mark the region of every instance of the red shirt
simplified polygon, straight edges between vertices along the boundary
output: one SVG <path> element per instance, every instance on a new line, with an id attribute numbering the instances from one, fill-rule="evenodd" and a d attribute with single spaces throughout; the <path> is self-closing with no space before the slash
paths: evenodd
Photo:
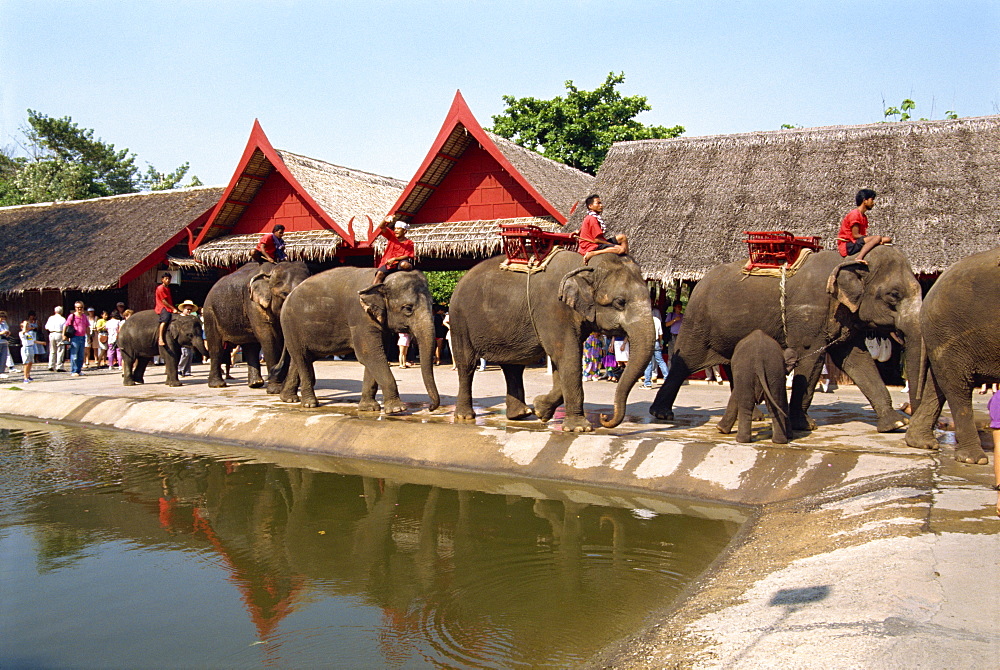
<path id="1" fill-rule="evenodd" d="M 177 311 L 173 307 L 172 295 L 169 287 L 161 283 L 155 290 L 155 305 L 154 309 L 157 314 L 159 314 L 166 309 L 167 311 L 172 312 Z"/>
<path id="2" fill-rule="evenodd" d="M 380 267 L 385 266 L 389 259 L 396 258 L 403 256 L 409 258 L 415 258 L 414 243 L 409 239 L 399 240 L 392 229 L 386 228 L 381 233 L 387 240 L 387 244 L 386 249 L 379 263 Z"/>
<path id="3" fill-rule="evenodd" d="M 601 243 L 607 243 L 604 235 L 604 231 L 597 217 L 593 214 L 588 214 L 584 219 L 578 233 L 579 237 L 578 252 L 583 255 L 598 248 Z"/>
<path id="4" fill-rule="evenodd" d="M 858 226 L 859 237 L 863 237 L 867 234 L 868 224 L 868 220 L 865 214 L 861 213 L 858 209 L 853 209 L 844 216 L 838 232 L 837 241 L 838 249 L 841 255 L 845 257 L 848 255 L 846 246 L 848 242 L 852 242 L 856 239 L 852 231 L 853 226 Z"/>
<path id="5" fill-rule="evenodd" d="M 263 251 L 265 253 L 271 258 L 275 258 L 276 249 L 273 234 L 271 233 L 264 233 L 258 242 L 255 248 L 257 250 Z"/>

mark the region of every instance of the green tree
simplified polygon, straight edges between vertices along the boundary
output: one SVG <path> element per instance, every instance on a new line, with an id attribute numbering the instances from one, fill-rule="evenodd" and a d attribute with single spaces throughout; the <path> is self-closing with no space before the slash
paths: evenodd
<path id="1" fill-rule="evenodd" d="M 465 273 L 465 271 L 427 271 L 424 273 L 427 278 L 429 289 L 435 304 L 449 304 L 456 285 L 461 278 Z"/>
<path id="2" fill-rule="evenodd" d="M 177 187 L 189 170 L 187 162 L 170 173 L 161 173 L 151 166 L 142 174 L 136 164 L 136 155 L 125 149 L 120 150 L 96 137 L 93 130 L 81 128 L 68 117 L 56 118 L 28 109 L 28 125 L 24 130 L 26 156 L 12 156 L 5 153 L 0 158 L 0 204 L 23 204 L 61 200 L 83 199 L 136 192 L 142 190 L 160 190 Z M 200 181 L 192 175 L 190 186 L 202 185 Z"/>
<path id="3" fill-rule="evenodd" d="M 887 107 L 883 113 L 887 120 L 890 116 L 897 117 L 895 120 L 902 121 L 909 121 L 912 117 L 911 112 L 915 109 L 916 103 L 911 99 L 906 98 L 902 101 L 899 107 L 891 106 Z M 959 118 L 958 114 L 952 110 L 946 110 L 944 118 L 953 120 Z M 922 117 L 918 120 L 925 121 L 930 120 L 927 118 Z"/>
<path id="4" fill-rule="evenodd" d="M 551 159 L 556 160 L 591 174 L 596 173 L 612 144 L 618 141 L 671 138 L 681 135 L 685 129 L 681 126 L 647 126 L 634 119 L 638 114 L 652 109 L 644 96 L 622 96 L 615 88 L 625 80 L 624 73 L 616 74 L 612 72 L 601 86 L 592 91 L 579 90 L 571 81 L 565 81 L 566 97 L 558 96 L 550 100 L 542 100 L 530 97 L 521 98 L 505 95 L 503 99 L 507 106 L 503 113 L 493 116 L 493 132 L 522 146 L 534 150 Z"/>

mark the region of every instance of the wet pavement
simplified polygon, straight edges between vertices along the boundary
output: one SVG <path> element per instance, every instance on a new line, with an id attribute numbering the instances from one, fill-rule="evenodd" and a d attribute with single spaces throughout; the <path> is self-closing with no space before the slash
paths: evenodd
<path id="1" fill-rule="evenodd" d="M 625 423 L 583 435 L 562 435 L 557 421 L 507 421 L 503 415 L 503 375 L 497 366 L 476 375 L 474 387 L 478 418 L 475 423 L 454 423 L 451 417 L 458 380 L 447 365 L 436 368 L 443 407 L 430 413 L 417 368 L 393 369 L 409 411 L 393 418 L 355 412 L 361 392 L 361 368 L 353 361 L 317 363 L 319 409 L 304 410 L 245 386 L 246 366 L 235 366 L 232 387 L 209 390 L 206 365 L 197 366 L 181 388 L 166 388 L 161 367 L 149 369 L 146 386 L 123 387 L 116 371 L 88 371 L 80 379 L 35 367 L 35 382 L 23 387 L 15 376 L 0 383 L 0 413 L 285 450 L 302 454 L 316 452 L 462 472 L 486 472 L 677 496 L 697 513 L 700 499 L 743 505 L 749 522 L 727 553 L 672 610 L 651 613 L 647 628 L 601 655 L 594 665 L 629 668 L 696 667 L 832 667 L 837 668 L 996 667 L 1000 652 L 1000 521 L 996 516 L 991 467 L 955 464 L 946 444 L 936 453 L 907 448 L 902 433 L 876 434 L 875 415 L 853 386 L 816 394 L 811 414 L 820 427 L 779 448 L 767 442 L 768 423 L 754 423 L 755 442 L 746 446 L 714 429 L 728 399 L 728 388 L 692 381 L 679 391 L 675 425 L 654 423 L 647 411 L 656 390 L 633 388 Z M 610 411 L 616 385 L 607 381 L 585 383 L 586 410 L 592 422 Z M 527 399 L 547 391 L 551 381 L 543 367 L 525 371 Z M 983 420 L 987 396 L 976 394 L 973 403 Z M 892 390 L 897 407 L 904 399 L 898 388 Z"/>

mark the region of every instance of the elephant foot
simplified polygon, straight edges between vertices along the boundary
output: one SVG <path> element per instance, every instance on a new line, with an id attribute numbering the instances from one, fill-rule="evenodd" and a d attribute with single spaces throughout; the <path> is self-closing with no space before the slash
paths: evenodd
<path id="1" fill-rule="evenodd" d="M 264 382 L 262 378 L 258 380 L 252 380 L 248 382 L 248 387 L 254 389 L 260 388 L 264 386 Z"/>
<path id="2" fill-rule="evenodd" d="M 386 415 L 397 414 L 405 412 L 407 409 L 406 405 L 401 401 L 397 399 L 393 400 L 385 400 L 383 406 L 383 410 Z"/>
<path id="3" fill-rule="evenodd" d="M 525 419 L 533 415 L 532 409 L 522 402 L 514 400 L 509 400 L 506 404 L 506 417 L 510 420 L 518 420 Z"/>
<path id="4" fill-rule="evenodd" d="M 534 412 L 536 416 L 544 422 L 551 420 L 554 415 L 557 405 L 547 399 L 546 395 L 539 395 L 534 400 Z"/>
<path id="5" fill-rule="evenodd" d="M 674 412 L 669 409 L 660 408 L 652 405 L 649 410 L 650 415 L 661 421 L 671 422 L 675 422 Z"/>
<path id="6" fill-rule="evenodd" d="M 123 385 L 128 386 L 133 386 L 139 384 L 135 381 L 130 379 L 128 380 L 123 380 Z"/>
<path id="7" fill-rule="evenodd" d="M 279 397 L 279 401 L 287 403 L 294 403 L 301 402 L 297 394 L 281 394 Z"/>
<path id="8" fill-rule="evenodd" d="M 565 432 L 575 432 L 579 433 L 586 432 L 591 432 L 594 430 L 594 426 L 584 416 L 566 416 L 562 425 L 562 430 Z"/>
<path id="9" fill-rule="evenodd" d="M 366 400 L 362 399 L 358 405 L 358 412 L 382 412 L 382 406 L 375 400 Z"/>
<path id="10" fill-rule="evenodd" d="M 939 444 L 932 432 L 922 431 L 918 431 L 911 425 L 906 434 L 905 441 L 906 445 L 912 448 L 935 450 L 939 449 Z"/>
<path id="11" fill-rule="evenodd" d="M 182 383 L 178 381 L 173 381 L 169 380 L 166 382 L 166 386 L 171 387 L 178 387 L 182 386 Z"/>
<path id="12" fill-rule="evenodd" d="M 817 423 L 807 415 L 803 415 L 799 416 L 790 417 L 790 427 L 792 430 L 805 431 L 814 431 L 817 427 Z"/>
<path id="13" fill-rule="evenodd" d="M 987 456 L 983 449 L 978 444 L 966 446 L 957 446 L 955 453 L 955 460 L 961 463 L 981 465 L 985 465 L 989 462 Z"/>
<path id="14" fill-rule="evenodd" d="M 276 395 L 281 394 L 282 384 L 276 383 L 268 383 L 266 393 L 270 395 Z"/>
<path id="15" fill-rule="evenodd" d="M 716 426 L 717 430 L 722 434 L 727 434 L 725 435 L 731 434 L 732 430 L 732 426 L 730 425 L 726 426 L 721 420 Z"/>
<path id="16" fill-rule="evenodd" d="M 208 388 L 226 388 L 227 386 L 226 382 L 220 379 L 218 380 L 212 380 L 210 379 L 208 383 Z"/>
<path id="17" fill-rule="evenodd" d="M 462 407 L 456 406 L 456 409 L 454 413 L 454 419 L 457 421 L 475 421 L 475 413 L 471 407 Z"/>
<path id="18" fill-rule="evenodd" d="M 308 409 L 315 408 L 319 406 L 319 402 L 315 397 L 309 398 L 303 397 L 301 404 L 302 407 Z"/>
<path id="19" fill-rule="evenodd" d="M 909 422 L 909 418 L 894 411 L 883 416 L 879 417 L 877 425 L 877 432 L 882 433 L 892 432 L 903 428 L 907 426 Z"/>
<path id="20" fill-rule="evenodd" d="M 755 422 L 764 421 L 768 418 L 765 415 L 761 410 L 759 406 L 755 406 L 752 415 L 751 420 Z"/>

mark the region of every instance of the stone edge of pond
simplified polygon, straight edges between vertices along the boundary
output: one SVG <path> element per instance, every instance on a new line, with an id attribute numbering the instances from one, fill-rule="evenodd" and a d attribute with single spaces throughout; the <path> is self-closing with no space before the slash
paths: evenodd
<path id="1" fill-rule="evenodd" d="M 420 417 L 372 418 L 296 409 L 201 404 L 188 401 L 129 398 L 44 391 L 0 389 L 0 414 L 206 441 L 217 441 L 270 450 L 286 450 L 428 468 L 460 470 L 654 492 L 658 494 L 747 506 L 757 506 L 802 498 L 822 492 L 846 494 L 859 485 L 872 484 L 933 467 L 932 455 L 921 456 L 812 449 L 673 439 L 655 431 L 625 436 L 605 433 L 569 434 L 547 430 L 515 429 L 425 421 Z"/>

